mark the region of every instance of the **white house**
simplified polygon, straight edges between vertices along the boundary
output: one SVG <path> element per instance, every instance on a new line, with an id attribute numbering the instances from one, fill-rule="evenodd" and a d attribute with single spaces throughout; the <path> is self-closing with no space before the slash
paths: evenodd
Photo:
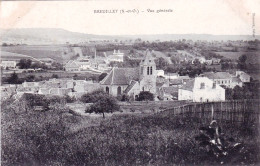
<path id="1" fill-rule="evenodd" d="M 17 64 L 16 61 L 11 61 L 5 60 L 7 61 L 1 61 L 1 67 L 5 68 L 3 69 L 10 68 L 15 68 Z"/>
<path id="2" fill-rule="evenodd" d="M 207 77 L 213 81 L 218 85 L 223 85 L 230 88 L 234 88 L 237 85 L 242 86 L 241 81 L 240 79 L 233 78 L 237 76 L 231 74 L 227 72 L 205 72 L 205 73 L 201 75 Z"/>
<path id="3" fill-rule="evenodd" d="M 159 76 L 164 77 L 164 70 L 156 70 L 157 76 L 157 77 L 161 77 Z"/>
<path id="4" fill-rule="evenodd" d="M 91 64 L 89 59 L 82 59 L 78 60 L 71 60 L 68 62 L 67 63 L 65 66 L 65 70 L 68 71 L 82 71 L 86 70 L 90 68 Z"/>
<path id="5" fill-rule="evenodd" d="M 246 82 L 250 82 L 250 75 L 249 75 L 246 73 L 242 71 L 236 71 L 236 77 L 239 77 L 240 79 L 243 83 Z"/>
<path id="6" fill-rule="evenodd" d="M 206 77 L 196 77 L 196 78 L 187 82 L 184 86 L 179 89 L 178 94 L 178 100 L 189 100 L 195 102 L 203 102 L 220 101 L 224 101 L 225 99 L 225 89 L 218 85 L 213 81 Z"/>
<path id="7" fill-rule="evenodd" d="M 111 63 L 111 61 L 116 62 L 123 62 L 124 60 L 124 53 L 122 53 L 118 50 L 116 50 L 118 51 L 114 50 L 113 54 L 108 56 L 107 58 Z"/>
<path id="8" fill-rule="evenodd" d="M 175 79 L 179 78 L 179 74 L 177 73 L 168 73 L 164 75 L 164 78 L 167 79 Z"/>

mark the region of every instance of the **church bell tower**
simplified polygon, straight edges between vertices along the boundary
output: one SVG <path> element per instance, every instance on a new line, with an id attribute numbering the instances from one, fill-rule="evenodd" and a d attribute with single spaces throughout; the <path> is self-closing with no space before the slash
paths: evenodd
<path id="1" fill-rule="evenodd" d="M 156 80 L 157 76 L 156 69 L 156 65 L 153 57 L 152 56 L 151 52 L 148 49 L 144 58 L 140 63 L 140 91 L 149 91 L 154 94 L 156 93 Z"/>

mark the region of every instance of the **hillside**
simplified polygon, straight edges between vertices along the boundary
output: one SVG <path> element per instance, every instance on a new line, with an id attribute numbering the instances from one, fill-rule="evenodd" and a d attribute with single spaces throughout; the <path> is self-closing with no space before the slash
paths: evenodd
<path id="1" fill-rule="evenodd" d="M 0 30 L 0 34 L 2 39 L 2 42 L 11 43 L 23 43 L 35 45 L 42 44 L 65 44 L 66 42 L 73 43 L 87 42 L 89 40 L 110 40 L 115 38 L 115 37 L 103 35 L 96 35 L 81 33 L 68 31 L 63 29 L 47 28 L 22 28 L 24 29 L 20 29 Z M 120 39 L 123 37 L 120 37 L 116 39 Z"/>
<path id="2" fill-rule="evenodd" d="M 134 40 L 140 37 L 144 41 L 150 41 L 159 40 L 163 41 L 178 40 L 186 39 L 187 40 L 205 40 L 209 41 L 216 40 L 221 41 L 221 40 L 225 41 L 230 40 L 254 40 L 255 38 L 252 37 L 252 35 L 221 35 L 199 34 L 161 34 L 141 35 L 143 34 L 137 35 L 116 35 L 112 36 L 104 34 L 105 35 L 97 35 L 84 33 L 72 32 L 67 30 L 54 28 L 23 28 L 19 29 L 7 29 L 9 30 L 0 29 L 0 35 L 3 43 L 20 43 L 18 44 L 25 43 L 30 45 L 51 44 L 65 44 L 66 42 L 73 43 L 77 43 L 86 42 L 92 40 L 112 40 L 116 39 L 120 41 L 121 40 L 130 40 L 128 39 Z M 256 38 L 257 39 L 260 39 L 260 35 L 257 35 Z"/>

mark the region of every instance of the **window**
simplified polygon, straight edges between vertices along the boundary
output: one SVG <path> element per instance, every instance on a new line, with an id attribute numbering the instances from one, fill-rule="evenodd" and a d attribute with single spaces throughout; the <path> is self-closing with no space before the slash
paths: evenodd
<path id="1" fill-rule="evenodd" d="M 109 93 L 109 87 L 106 87 L 106 93 Z"/>
<path id="2" fill-rule="evenodd" d="M 142 89 L 144 92 L 144 87 Z"/>
<path id="3" fill-rule="evenodd" d="M 213 87 L 211 88 L 216 89 L 216 83 L 213 83 Z"/>
<path id="4" fill-rule="evenodd" d="M 201 83 L 201 85 L 200 89 L 205 89 L 205 83 Z"/>
<path id="5" fill-rule="evenodd" d="M 120 85 L 117 89 L 117 94 L 120 95 L 121 95 L 121 89 Z"/>
<path id="6" fill-rule="evenodd" d="M 152 75 L 152 67 L 150 67 L 150 75 Z"/>
<path id="7" fill-rule="evenodd" d="M 147 67 L 147 75 L 149 75 L 149 67 Z"/>
<path id="8" fill-rule="evenodd" d="M 143 67 L 141 67 L 141 74 L 143 74 Z"/>

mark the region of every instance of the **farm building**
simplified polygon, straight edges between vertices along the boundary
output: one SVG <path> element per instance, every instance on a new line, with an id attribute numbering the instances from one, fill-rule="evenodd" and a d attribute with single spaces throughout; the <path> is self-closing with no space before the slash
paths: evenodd
<path id="1" fill-rule="evenodd" d="M 3 69 L 12 68 L 16 68 L 17 63 L 16 62 L 16 61 L 3 60 L 2 62 L 1 60 L 1 67 L 3 67 Z"/>
<path id="2" fill-rule="evenodd" d="M 246 73 L 242 71 L 236 71 L 236 77 L 239 77 L 240 79 L 243 83 L 246 82 L 250 82 L 250 75 L 249 75 Z"/>
<path id="3" fill-rule="evenodd" d="M 182 87 L 178 90 L 178 100 L 189 100 L 195 102 L 201 102 L 220 101 L 224 101 L 225 99 L 225 89 L 218 85 L 208 78 L 206 77 L 196 77 L 196 78 L 189 81 Z"/>
<path id="4" fill-rule="evenodd" d="M 236 76 L 231 74 L 227 72 L 206 72 L 201 75 L 207 77 L 213 81 L 218 85 L 223 85 L 229 88 L 233 88 L 237 85 L 242 86 L 242 83 L 240 79 L 235 78 Z"/>
<path id="5" fill-rule="evenodd" d="M 159 88 L 159 90 L 158 94 L 159 98 L 165 101 L 172 100 L 177 100 L 178 98 L 178 87 L 175 87 L 172 86 L 168 87 L 163 87 Z"/>
<path id="6" fill-rule="evenodd" d="M 113 62 L 123 62 L 124 60 L 124 53 L 120 52 L 120 50 L 114 50 L 113 54 L 108 56 L 108 58 L 107 56 L 108 61 Z"/>

